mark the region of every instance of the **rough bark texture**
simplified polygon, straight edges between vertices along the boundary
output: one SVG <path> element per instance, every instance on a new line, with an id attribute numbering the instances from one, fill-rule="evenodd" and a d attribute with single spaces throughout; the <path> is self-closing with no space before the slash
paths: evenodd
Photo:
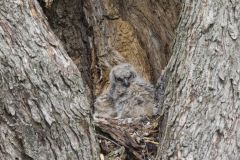
<path id="1" fill-rule="evenodd" d="M 212 1 L 194 1 L 184 0 L 183 5 L 180 23 L 177 30 L 177 35 L 173 50 L 173 55 L 167 68 L 168 82 L 165 92 L 165 99 L 163 103 L 164 111 L 164 119 L 161 138 L 161 144 L 159 148 L 157 159 L 240 159 L 240 118 L 239 120 L 240 112 L 239 108 L 240 104 L 239 90 L 240 91 L 239 75 L 240 73 L 240 56 L 239 52 L 240 48 L 239 31 L 240 5 L 239 1 L 230 1 L 226 0 Z"/>
<path id="2" fill-rule="evenodd" d="M 98 159 L 97 148 L 91 124 L 90 113 L 90 105 L 85 93 L 85 87 L 82 81 L 81 74 L 66 53 L 57 37 L 55 37 L 48 24 L 36 0 L 28 0 L 24 1 L 18 0 L 15 1 L 9 0 L 0 1 L 0 102 L 0 159 L 4 160 L 53 159 L 84 159 L 88 160 L 93 159 Z"/>
<path id="3" fill-rule="evenodd" d="M 93 84 L 91 78 L 91 53 L 90 49 L 89 36 L 91 36 L 91 32 L 86 21 L 84 12 L 83 11 L 83 6 L 84 0 L 71 0 L 71 3 L 67 0 L 56 0 L 51 3 L 45 2 L 43 0 L 39 0 L 40 3 L 43 9 L 45 14 L 48 18 L 48 22 L 49 22 L 51 27 L 54 32 L 62 42 L 64 47 L 68 54 L 77 66 L 80 71 L 83 78 L 85 84 L 89 85 L 89 89 L 93 89 Z M 89 94 L 91 94 L 90 92 L 89 90 Z"/>
<path id="4" fill-rule="evenodd" d="M 132 64 L 140 74 L 147 80 L 148 80 L 154 83 L 161 73 L 161 71 L 167 63 L 170 57 L 170 53 L 169 44 L 172 40 L 174 36 L 174 29 L 177 23 L 178 17 L 179 5 L 178 1 L 173 0 L 171 1 L 131 0 L 102 0 L 98 1 L 91 0 L 87 1 L 84 1 L 84 11 L 89 27 L 93 35 L 89 40 L 92 53 L 92 72 L 95 90 L 94 91 L 96 95 L 102 92 L 108 85 L 108 77 L 110 69 L 117 64 L 125 62 Z"/>

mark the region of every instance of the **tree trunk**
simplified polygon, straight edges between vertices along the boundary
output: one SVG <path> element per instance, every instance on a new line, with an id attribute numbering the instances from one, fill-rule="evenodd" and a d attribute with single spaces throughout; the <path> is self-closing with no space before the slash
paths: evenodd
<path id="1" fill-rule="evenodd" d="M 164 100 L 160 107 L 163 106 L 163 120 L 161 130 L 161 142 L 159 147 L 157 159 L 240 159 L 240 112 L 239 108 L 240 102 L 239 96 L 240 86 L 239 80 L 240 56 L 240 42 L 239 38 L 240 14 L 239 10 L 240 6 L 239 1 L 229 1 L 225 0 L 213 1 L 192 1 L 186 0 L 183 4 L 180 23 L 177 30 L 175 43 L 173 49 L 173 55 L 169 63 L 164 77 L 168 81 L 165 92 Z"/>
<path id="2" fill-rule="evenodd" d="M 38 0 L 40 3 L 46 16 L 48 17 L 48 21 L 51 27 L 55 34 L 61 41 L 66 51 L 78 68 L 81 73 L 83 81 L 88 86 L 90 90 L 86 90 L 90 96 L 93 88 L 92 78 L 91 73 L 91 52 L 89 40 L 92 35 L 91 30 L 87 23 L 85 15 L 83 9 L 84 0 L 71 0 L 71 4 L 68 0 L 60 0 L 54 1 L 50 4 L 42 0 Z"/>
<path id="3" fill-rule="evenodd" d="M 5 0 L 0 2 L 0 100 L 0 159 L 6 160 L 51 159 L 84 159 L 88 160 L 93 159 L 98 159 L 97 145 L 94 137 L 94 133 L 90 117 L 91 113 L 89 100 L 87 99 L 86 90 L 79 71 L 68 56 L 62 46 L 61 42 L 55 36 L 51 30 L 36 0 L 18 1 Z"/>

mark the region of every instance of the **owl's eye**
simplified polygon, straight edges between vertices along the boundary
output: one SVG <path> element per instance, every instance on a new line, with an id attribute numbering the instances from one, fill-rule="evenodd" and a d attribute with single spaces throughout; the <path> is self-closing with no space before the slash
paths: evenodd
<path id="1" fill-rule="evenodd" d="M 122 78 L 118 77 L 115 79 L 118 81 L 122 81 Z"/>
<path id="2" fill-rule="evenodd" d="M 130 78 L 135 78 L 137 76 L 135 74 L 131 72 Z"/>

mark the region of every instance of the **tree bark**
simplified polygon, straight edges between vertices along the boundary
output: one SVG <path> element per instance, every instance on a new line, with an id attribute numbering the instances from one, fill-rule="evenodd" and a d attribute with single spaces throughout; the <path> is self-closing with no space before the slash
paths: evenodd
<path id="1" fill-rule="evenodd" d="M 86 17 L 84 13 L 83 8 L 84 0 L 72 0 L 71 3 L 67 0 L 58 0 L 53 1 L 50 4 L 42 0 L 38 0 L 40 3 L 51 27 L 55 34 L 61 41 L 66 51 L 78 68 L 81 73 L 83 81 L 89 88 L 89 96 L 93 88 L 92 78 L 91 71 L 91 60 L 92 58 L 89 40 L 92 35 L 91 30 L 86 20 Z"/>
<path id="2" fill-rule="evenodd" d="M 161 130 L 161 140 L 157 159 L 240 159 L 240 133 L 239 129 L 240 125 L 240 112 L 239 107 L 240 103 L 239 90 L 240 85 L 239 80 L 240 56 L 239 52 L 240 48 L 239 32 L 240 22 L 239 1 L 229 1 L 225 0 L 213 1 L 194 1 L 184 0 L 180 20 L 173 49 L 173 55 L 165 72 L 166 86 L 163 103 L 159 105 L 163 108 L 163 120 Z"/>
<path id="3" fill-rule="evenodd" d="M 91 124 L 91 113 L 90 104 L 86 94 L 86 89 L 79 71 L 68 56 L 63 48 L 61 43 L 55 36 L 51 30 L 36 0 L 30 0 L 24 1 L 18 0 L 14 1 L 8 0 L 0 1 L 0 102 L 0 157 L 4 160 L 20 160 L 35 159 L 39 160 L 54 159 L 98 159 L 97 145 L 95 139 L 93 128 Z"/>

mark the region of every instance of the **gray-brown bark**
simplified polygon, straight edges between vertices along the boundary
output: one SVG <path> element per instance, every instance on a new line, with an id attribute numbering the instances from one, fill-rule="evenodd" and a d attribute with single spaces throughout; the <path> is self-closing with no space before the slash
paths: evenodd
<path id="1" fill-rule="evenodd" d="M 158 155 L 157 159 L 240 159 L 239 131 L 240 123 L 240 112 L 239 108 L 240 104 L 239 89 L 240 47 L 239 32 L 240 22 L 239 20 L 240 16 L 239 11 L 240 5 L 239 1 L 230 1 L 226 0 L 212 1 L 194 1 L 184 0 L 183 7 L 181 15 L 181 19 L 177 30 L 176 39 L 173 49 L 173 55 L 167 68 L 166 74 L 168 77 L 168 83 L 165 92 L 165 98 L 163 104 L 164 110 L 164 120 L 162 128 L 161 143 L 159 147 Z"/>
<path id="2" fill-rule="evenodd" d="M 90 104 L 86 96 L 85 86 L 82 81 L 81 74 L 66 53 L 59 40 L 55 36 L 51 30 L 36 0 L 19 1 L 5 0 L 0 2 L 0 102 L 0 156 L 2 160 L 15 160 L 40 159 L 44 160 L 49 159 L 98 159 L 97 149 L 90 117 L 91 112 L 90 108 Z"/>
<path id="3" fill-rule="evenodd" d="M 91 78 L 91 53 L 89 39 L 91 35 L 91 30 L 88 26 L 85 15 L 83 11 L 83 7 L 84 1 L 82 0 L 71 0 L 71 3 L 67 0 L 58 0 L 52 1 L 52 3 L 48 5 L 41 0 L 39 1 L 43 9 L 45 14 L 48 18 L 48 22 L 49 22 L 51 27 L 55 34 L 62 42 L 64 47 L 68 54 L 77 66 L 81 73 L 82 77 L 84 81 L 89 87 L 92 91 L 93 85 Z"/>

